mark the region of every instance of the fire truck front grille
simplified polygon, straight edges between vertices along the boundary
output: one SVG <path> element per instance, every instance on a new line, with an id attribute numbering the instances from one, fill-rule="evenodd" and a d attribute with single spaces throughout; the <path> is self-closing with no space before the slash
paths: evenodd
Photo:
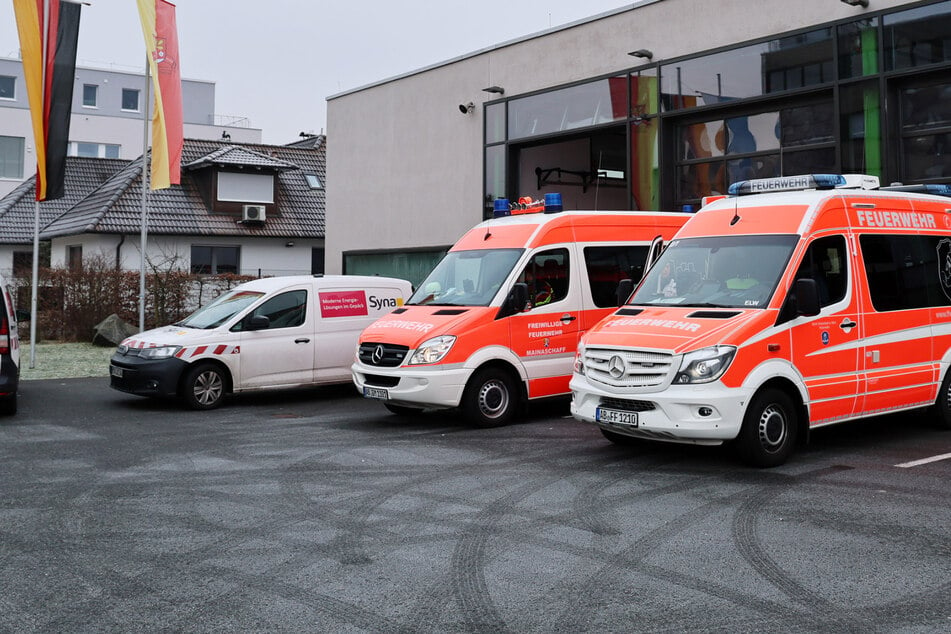
<path id="1" fill-rule="evenodd" d="M 631 388 L 652 387 L 662 385 L 666 382 L 671 371 L 673 356 L 670 354 L 644 350 L 623 350 L 590 348 L 585 351 L 584 366 L 586 376 L 591 380 L 615 387 L 627 387 Z"/>
<path id="2" fill-rule="evenodd" d="M 654 403 L 649 401 L 621 399 L 617 398 L 601 397 L 600 402 L 601 406 L 611 409 L 636 412 L 653 411 L 656 407 Z"/>
<path id="3" fill-rule="evenodd" d="M 397 367 L 402 363 L 409 349 L 407 346 L 373 342 L 365 342 L 360 345 L 358 355 L 361 362 L 367 365 L 381 367 Z"/>

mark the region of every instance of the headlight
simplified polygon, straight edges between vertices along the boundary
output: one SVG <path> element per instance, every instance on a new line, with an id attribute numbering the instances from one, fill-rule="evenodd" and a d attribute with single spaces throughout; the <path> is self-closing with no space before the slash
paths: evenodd
<path id="1" fill-rule="evenodd" d="M 585 375 L 584 362 L 584 355 L 583 350 L 579 348 L 576 352 L 573 365 L 573 372 L 580 375 Z"/>
<path id="2" fill-rule="evenodd" d="M 736 352 L 736 346 L 714 346 L 689 353 L 684 356 L 679 371 L 674 380 L 674 384 L 688 384 L 709 383 L 719 378 L 726 371 Z"/>
<path id="3" fill-rule="evenodd" d="M 144 348 L 139 351 L 139 357 L 146 359 L 165 359 L 174 356 L 181 348 L 181 346 L 160 346 L 154 347 Z"/>
<path id="4" fill-rule="evenodd" d="M 430 364 L 440 362 L 450 350 L 456 340 L 455 336 L 442 335 L 426 341 L 420 345 L 411 358 L 409 362 L 410 365 L 425 364 Z"/>

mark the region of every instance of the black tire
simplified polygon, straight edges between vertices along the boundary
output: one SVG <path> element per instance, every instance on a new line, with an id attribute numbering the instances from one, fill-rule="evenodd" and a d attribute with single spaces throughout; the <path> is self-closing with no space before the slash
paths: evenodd
<path id="1" fill-rule="evenodd" d="M 946 375 L 941 386 L 935 403 L 934 410 L 935 414 L 934 419 L 935 424 L 940 428 L 945 429 L 951 429 L 951 370 Z"/>
<path id="2" fill-rule="evenodd" d="M 198 363 L 187 372 L 182 382 L 181 395 L 182 399 L 189 408 L 197 410 L 207 410 L 215 408 L 221 405 L 227 392 L 227 379 L 225 373 L 219 366 L 209 363 Z"/>
<path id="3" fill-rule="evenodd" d="M 386 402 L 383 406 L 392 413 L 399 416 L 409 416 L 419 414 L 423 409 L 407 406 L 398 405 Z"/>
<path id="4" fill-rule="evenodd" d="M 465 390 L 461 405 L 464 414 L 470 423 L 479 427 L 493 427 L 506 425 L 513 419 L 519 406 L 520 400 L 516 385 L 510 374 L 500 369 L 487 368 L 477 372 L 470 380 Z"/>
<path id="5" fill-rule="evenodd" d="M 601 433 L 606 439 L 615 444 L 621 446 L 632 446 L 642 443 L 641 439 L 607 430 L 601 428 Z"/>
<path id="6" fill-rule="evenodd" d="M 740 457 L 749 465 L 761 468 L 775 467 L 785 463 L 794 450 L 798 433 L 798 414 L 792 399 L 783 391 L 772 388 L 768 388 L 756 394 L 748 406 L 737 442 L 737 447 Z"/>
<path id="7" fill-rule="evenodd" d="M 5 416 L 11 416 L 16 414 L 17 410 L 17 394 L 15 393 L 10 396 L 0 401 L 0 415 Z"/>

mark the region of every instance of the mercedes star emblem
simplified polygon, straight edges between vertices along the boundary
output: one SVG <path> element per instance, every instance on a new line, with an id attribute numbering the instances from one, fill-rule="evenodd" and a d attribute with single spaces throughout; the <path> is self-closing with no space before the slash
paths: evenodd
<path id="1" fill-rule="evenodd" d="M 618 354 L 611 357 L 608 363 L 608 370 L 611 377 L 615 379 L 620 379 L 623 375 L 625 371 L 625 362 Z"/>
<path id="2" fill-rule="evenodd" d="M 378 344 L 374 349 L 371 356 L 371 359 L 374 365 L 379 365 L 384 357 L 384 348 L 382 344 Z"/>

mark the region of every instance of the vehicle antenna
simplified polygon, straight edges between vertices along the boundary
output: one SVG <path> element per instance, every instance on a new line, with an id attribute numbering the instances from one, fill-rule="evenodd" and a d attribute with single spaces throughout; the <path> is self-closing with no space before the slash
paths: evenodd
<path id="1" fill-rule="evenodd" d="M 741 219 L 738 213 L 738 197 L 734 199 L 734 217 L 731 219 L 730 224 L 732 226 L 734 225 Z"/>

